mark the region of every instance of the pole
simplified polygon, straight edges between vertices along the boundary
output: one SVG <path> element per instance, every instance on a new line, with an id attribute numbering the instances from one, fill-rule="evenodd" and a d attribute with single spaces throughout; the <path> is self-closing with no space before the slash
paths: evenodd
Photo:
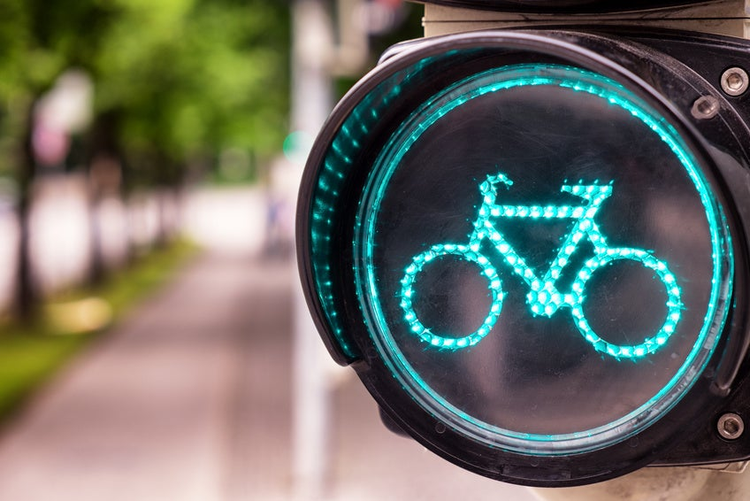
<path id="1" fill-rule="evenodd" d="M 293 385 L 293 498 L 299 501 L 323 499 L 324 482 L 330 461 L 328 452 L 330 399 L 326 363 L 331 363 L 316 332 L 306 305 L 300 285 L 298 281 L 294 292 Z M 333 38 L 331 24 L 323 2 L 319 0 L 295 0 L 292 9 L 293 44 L 292 53 L 292 105 L 291 120 L 292 130 L 313 139 L 332 108 L 332 86 L 329 68 L 333 53 Z M 299 183 L 303 165 L 299 165 L 297 170 Z"/>

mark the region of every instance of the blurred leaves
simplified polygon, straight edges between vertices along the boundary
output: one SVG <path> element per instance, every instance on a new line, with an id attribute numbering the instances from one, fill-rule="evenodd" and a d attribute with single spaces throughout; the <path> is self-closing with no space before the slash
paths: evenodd
<path id="1" fill-rule="evenodd" d="M 41 174 L 75 172 L 88 174 L 88 199 L 93 208 L 106 196 L 125 196 L 142 187 L 177 191 L 192 171 L 214 167 L 224 151 L 235 150 L 262 161 L 279 151 L 287 131 L 289 80 L 289 5 L 259 0 L 0 0 L 0 176 L 13 178 L 19 232 L 16 288 L 14 308 L 16 318 L 32 322 L 39 299 L 30 254 L 30 226 L 36 180 Z M 79 103 L 89 128 L 70 127 L 62 118 L 77 113 L 60 102 L 71 97 L 62 98 L 61 83 L 74 73 L 93 85 L 93 104 L 88 95 Z M 92 237 L 91 281 L 100 280 L 100 244 Z M 167 236 L 165 224 L 160 226 L 158 243 Z M 50 105 L 50 96 L 58 96 L 57 107 Z"/>
<path id="2" fill-rule="evenodd" d="M 169 161 L 180 161 L 190 157 L 209 155 L 230 147 L 249 148 L 266 155 L 275 152 L 283 139 L 287 110 L 287 51 L 289 35 L 284 12 L 271 3 L 254 1 L 225 3 L 214 1 L 174 0 L 155 3 L 138 0 L 118 0 L 122 9 L 121 20 L 111 31 L 96 63 L 96 73 L 100 88 L 97 105 L 100 110 L 121 109 L 123 141 L 138 151 L 146 152 L 156 144 Z"/>
<path id="3" fill-rule="evenodd" d="M 108 122 L 106 144 L 124 157 L 138 183 L 172 183 L 172 178 L 194 159 L 213 159 L 226 148 L 242 148 L 266 157 L 279 150 L 285 134 L 288 111 L 289 7 L 277 2 L 249 0 L 0 0 L 0 119 L 0 133 L 7 138 L 22 121 L 27 106 L 52 85 L 61 72 L 69 68 L 81 68 L 92 76 L 95 88 L 95 117 L 105 116 Z"/>

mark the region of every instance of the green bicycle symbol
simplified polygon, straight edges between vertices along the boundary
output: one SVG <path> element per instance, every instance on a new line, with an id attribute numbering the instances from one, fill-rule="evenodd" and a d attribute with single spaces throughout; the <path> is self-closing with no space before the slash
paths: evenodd
<path id="1" fill-rule="evenodd" d="M 645 250 L 636 248 L 610 247 L 594 219 L 604 201 L 613 193 L 612 184 L 563 185 L 560 190 L 582 198 L 583 204 L 574 206 L 564 205 L 500 205 L 496 203 L 498 184 L 510 187 L 513 183 L 505 174 L 487 176 L 480 186 L 483 201 L 467 244 L 442 243 L 434 245 L 427 250 L 413 257 L 401 281 L 400 304 L 411 332 L 435 348 L 457 350 L 477 344 L 491 331 L 501 312 L 504 296 L 497 270 L 480 250 L 482 241 L 489 241 L 512 269 L 528 286 L 527 303 L 533 315 L 551 317 L 561 308 L 569 308 L 577 328 L 586 341 L 598 351 L 618 359 L 623 358 L 637 359 L 653 353 L 666 344 L 680 320 L 683 307 L 680 288 L 675 277 L 669 270 L 666 263 Z M 596 270 L 617 260 L 635 261 L 652 270 L 667 290 L 667 313 L 663 324 L 653 336 L 646 336 L 642 343 L 634 345 L 617 345 L 607 341 L 594 332 L 583 311 L 587 283 Z M 490 310 L 479 328 L 469 335 L 458 337 L 447 334 L 436 334 L 421 322 L 413 306 L 417 293 L 414 287 L 417 276 L 427 264 L 442 256 L 452 255 L 476 264 L 488 281 L 492 299 Z M 499 218 L 538 219 L 558 220 L 571 219 L 576 221 L 544 276 L 540 278 L 527 264 L 492 222 Z M 587 260 L 575 276 L 570 291 L 561 292 L 556 285 L 577 247 L 586 238 L 594 247 L 594 256 Z"/>

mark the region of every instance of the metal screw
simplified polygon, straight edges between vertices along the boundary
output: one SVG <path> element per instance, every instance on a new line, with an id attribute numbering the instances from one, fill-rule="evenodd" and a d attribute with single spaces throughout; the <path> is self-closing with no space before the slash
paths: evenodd
<path id="1" fill-rule="evenodd" d="M 744 423 L 741 417 L 734 413 L 727 413 L 720 417 L 717 424 L 717 428 L 720 435 L 724 438 L 730 440 L 734 440 L 740 437 L 744 431 Z"/>
<path id="2" fill-rule="evenodd" d="M 733 67 L 725 70 L 721 77 L 721 87 L 725 93 L 731 96 L 738 96 L 746 92 L 750 84 L 750 78 L 745 70 L 738 67 Z"/>
<path id="3" fill-rule="evenodd" d="M 691 110 L 692 116 L 697 119 L 709 119 L 715 116 L 719 112 L 720 107 L 718 99 L 712 96 L 700 96 L 694 103 Z"/>

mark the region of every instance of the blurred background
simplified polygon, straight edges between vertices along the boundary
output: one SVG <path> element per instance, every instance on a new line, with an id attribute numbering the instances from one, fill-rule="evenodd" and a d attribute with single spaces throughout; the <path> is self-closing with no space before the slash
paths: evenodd
<path id="1" fill-rule="evenodd" d="M 380 422 L 376 406 L 351 371 L 330 363 L 302 301 L 294 260 L 293 225 L 296 193 L 307 151 L 335 101 L 374 64 L 381 52 L 392 43 L 421 36 L 422 6 L 394 0 L 73 0 L 0 0 L 0 500 L 228 500 L 535 499 L 529 491 L 480 478 L 442 461 L 411 440 L 390 434 Z"/>

